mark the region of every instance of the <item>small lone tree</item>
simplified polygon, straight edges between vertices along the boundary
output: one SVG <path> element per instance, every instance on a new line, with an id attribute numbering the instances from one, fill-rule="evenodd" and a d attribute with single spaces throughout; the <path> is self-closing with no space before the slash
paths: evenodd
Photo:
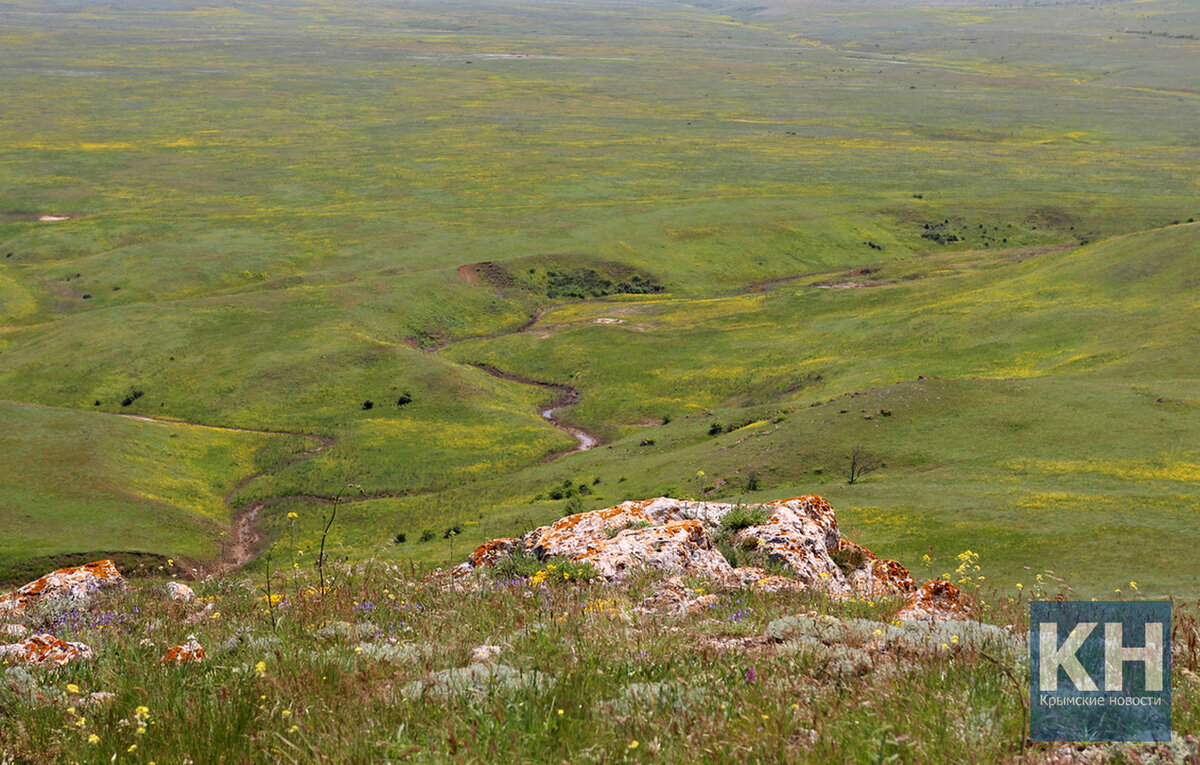
<path id="1" fill-rule="evenodd" d="M 883 462 L 873 456 L 866 453 L 861 445 L 856 445 L 852 450 L 849 456 L 848 473 L 848 484 L 853 485 L 864 475 L 885 466 Z"/>

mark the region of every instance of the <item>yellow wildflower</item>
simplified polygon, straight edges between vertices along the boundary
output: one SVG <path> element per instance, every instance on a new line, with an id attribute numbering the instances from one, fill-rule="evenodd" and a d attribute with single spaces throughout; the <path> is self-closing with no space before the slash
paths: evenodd
<path id="1" fill-rule="evenodd" d="M 255 666 L 254 670 L 260 677 L 265 676 L 266 672 L 266 666 L 265 662 L 260 660 Z"/>
<path id="2" fill-rule="evenodd" d="M 97 734 L 94 733 L 89 735 L 88 739 L 88 743 L 94 745 L 99 744 L 101 740 Z"/>
<path id="3" fill-rule="evenodd" d="M 639 746 L 639 742 L 637 740 L 633 740 L 628 744 L 628 749 L 632 750 L 637 748 Z"/>
<path id="4" fill-rule="evenodd" d="M 68 693 L 73 694 L 79 694 L 80 690 L 78 686 L 73 684 L 67 684 L 66 689 Z"/>

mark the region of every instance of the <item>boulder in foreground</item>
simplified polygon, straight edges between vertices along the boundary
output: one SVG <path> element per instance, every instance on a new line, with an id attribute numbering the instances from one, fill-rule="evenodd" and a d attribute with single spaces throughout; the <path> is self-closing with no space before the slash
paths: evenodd
<path id="1" fill-rule="evenodd" d="M 47 574 L 15 591 L 0 596 L 0 612 L 11 611 L 19 612 L 36 603 L 45 600 L 71 599 L 85 600 L 100 589 L 124 587 L 126 581 L 112 560 L 101 560 L 79 566 L 60 569 Z"/>

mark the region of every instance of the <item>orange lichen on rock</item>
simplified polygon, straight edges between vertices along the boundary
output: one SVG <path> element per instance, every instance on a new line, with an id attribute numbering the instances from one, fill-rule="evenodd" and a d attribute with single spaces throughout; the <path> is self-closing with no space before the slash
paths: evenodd
<path id="1" fill-rule="evenodd" d="M 924 585 L 911 595 L 903 608 L 897 613 L 895 618 L 902 621 L 925 620 L 935 621 L 960 620 L 969 618 L 969 609 L 963 601 L 961 590 L 949 581 L 935 580 Z"/>
<path id="2" fill-rule="evenodd" d="M 856 558 L 860 561 L 859 565 L 844 575 L 856 595 L 868 597 L 892 594 L 906 594 L 912 592 L 915 586 L 909 571 L 897 561 L 881 559 L 867 548 L 845 539 L 840 539 L 834 550 L 844 559 L 852 560 Z"/>
<path id="3" fill-rule="evenodd" d="M 100 560 L 76 567 L 63 568 L 45 575 L 13 592 L 0 596 L 0 611 L 21 611 L 37 601 L 67 598 L 84 600 L 98 590 L 111 587 L 124 587 L 125 580 L 111 560 Z"/>
<path id="4" fill-rule="evenodd" d="M 531 532 L 522 540 L 525 547 L 539 557 L 552 557 L 559 554 L 574 557 L 587 551 L 590 545 L 607 540 L 613 532 L 641 525 L 657 526 L 672 521 L 687 518 L 683 511 L 688 504 L 699 504 L 664 498 L 625 502 L 613 507 L 565 517 L 548 526 L 541 527 Z"/>
<path id="5" fill-rule="evenodd" d="M 594 542 L 580 555 L 572 557 L 592 563 L 606 578 L 615 578 L 638 564 L 661 570 L 725 580 L 732 575 L 732 568 L 720 553 L 713 549 L 706 528 L 697 520 L 678 520 L 656 526 L 628 529 L 620 532 L 610 539 Z"/>
<path id="6" fill-rule="evenodd" d="M 613 507 L 567 516 L 531 531 L 519 539 L 497 539 L 480 546 L 454 572 L 457 576 L 481 565 L 493 565 L 505 555 L 520 551 L 544 561 L 559 556 L 592 563 L 608 580 L 620 577 L 636 566 L 709 578 L 723 586 L 749 586 L 771 591 L 816 586 L 834 595 L 876 595 L 911 592 L 913 585 L 909 572 L 896 561 L 883 561 L 864 548 L 841 539 L 835 510 L 825 499 L 816 495 L 806 495 L 748 506 L 768 511 L 767 521 L 736 531 L 736 541 L 751 546 L 794 571 L 795 577 L 768 576 L 759 569 L 734 569 L 712 544 L 711 535 L 721 532 L 723 519 L 737 505 L 660 497 L 646 500 L 624 502 Z M 832 557 L 838 551 L 856 553 L 863 564 L 846 573 Z"/>
<path id="7" fill-rule="evenodd" d="M 205 658 L 205 652 L 203 648 L 196 639 L 194 635 L 189 635 L 186 642 L 183 644 L 174 646 L 168 650 L 165 656 L 161 659 L 161 663 L 173 663 L 177 664 L 189 662 L 202 662 Z"/>
<path id="8" fill-rule="evenodd" d="M 835 513 L 827 501 L 814 495 L 806 496 L 766 503 L 762 507 L 774 511 L 765 523 L 739 530 L 738 537 L 742 540 L 757 539 L 758 547 L 771 558 L 784 564 L 794 572 L 799 580 L 807 584 L 819 584 L 833 593 L 843 593 L 851 591 L 842 572 L 830 555 L 840 539 Z"/>
<path id="9" fill-rule="evenodd" d="M 515 538 L 498 538 L 485 543 L 474 550 L 468 557 L 468 561 L 472 567 L 485 566 L 493 566 L 497 560 L 511 553 L 521 541 Z"/>
<path id="10" fill-rule="evenodd" d="M 91 648 L 83 643 L 64 641 L 48 634 L 37 634 L 20 642 L 6 645 L 0 645 L 0 661 L 7 659 L 30 665 L 60 667 L 76 659 L 90 659 L 94 656 Z"/>

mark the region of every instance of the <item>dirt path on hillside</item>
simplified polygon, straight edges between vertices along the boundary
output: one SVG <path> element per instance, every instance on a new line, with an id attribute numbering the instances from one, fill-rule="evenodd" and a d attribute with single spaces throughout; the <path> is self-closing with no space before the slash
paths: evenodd
<path id="1" fill-rule="evenodd" d="M 542 465 L 569 454 L 590 449 L 601 444 L 603 440 L 599 435 L 569 423 L 559 415 L 560 411 L 580 402 L 582 395 L 579 390 L 567 385 L 536 380 L 505 372 L 487 364 L 469 364 L 497 378 L 526 385 L 532 385 L 556 391 L 559 395 L 547 406 L 538 408 L 539 414 L 552 426 L 574 437 L 578 444 L 573 448 L 552 454 L 542 460 Z M 562 303 L 535 310 L 524 324 L 511 331 L 472 336 L 446 341 L 425 349 L 431 353 L 462 342 L 496 339 L 512 335 L 526 333 L 538 324 L 547 312 L 568 303 Z M 458 275 L 470 285 L 478 287 L 481 280 L 479 271 L 494 266 L 490 261 L 461 265 L 457 270 Z"/>
<path id="2" fill-rule="evenodd" d="M 272 473 L 261 469 L 240 479 L 224 494 L 223 501 L 232 511 L 230 526 L 221 539 L 221 553 L 213 560 L 195 568 L 196 577 L 223 576 L 244 566 L 256 557 L 262 547 L 263 535 L 257 528 L 259 512 L 266 507 L 290 501 L 301 501 L 315 505 L 333 505 L 334 497 L 309 494 L 285 494 L 255 500 L 239 508 L 232 501 L 238 492 L 255 480 Z M 499 379 L 550 389 L 559 394 L 550 404 L 539 408 L 539 414 L 552 426 L 575 437 L 576 447 L 551 454 L 542 460 L 543 465 L 568 454 L 593 448 L 602 443 L 602 438 L 595 434 L 566 422 L 558 415 L 561 410 L 576 404 L 581 400 L 581 393 L 571 386 L 534 380 L 507 373 L 488 365 L 471 365 Z M 117 414 L 125 418 L 162 425 L 183 425 L 220 431 L 285 436 L 310 440 L 313 445 L 292 455 L 290 459 L 273 469 L 278 470 L 311 458 L 337 443 L 337 439 L 325 435 L 288 431 L 213 425 L 191 421 L 130 414 Z M 398 491 L 383 491 L 341 498 L 340 505 L 404 495 Z M 525 325 L 511 332 L 498 334 L 494 337 L 523 332 L 537 323 L 545 311 L 538 311 Z M 454 343 L 446 343 L 431 351 Z"/>
<path id="3" fill-rule="evenodd" d="M 234 506 L 233 499 L 237 492 L 253 481 L 268 474 L 266 470 L 252 473 L 238 480 L 223 497 L 223 502 L 233 510 L 230 528 L 222 538 L 222 550 L 217 558 L 199 567 L 197 576 L 221 576 L 244 565 L 254 558 L 263 537 L 256 527 L 258 512 L 262 507 L 293 499 L 300 499 L 323 504 L 331 503 L 331 499 L 310 495 L 282 495 L 254 501 L 240 509 Z M 314 441 L 314 446 L 296 453 L 279 468 L 286 467 L 319 454 L 336 443 L 336 438 L 323 435 L 297 432 L 212 425 L 190 421 L 160 418 L 129 414 L 119 414 L 118 416 L 140 421 L 166 425 L 184 425 L 220 431 L 289 436 Z"/>
<path id="4" fill-rule="evenodd" d="M 286 494 L 255 500 L 240 508 L 234 505 L 233 499 L 237 492 L 256 479 L 269 475 L 271 471 L 261 470 L 239 479 L 222 499 L 232 510 L 230 527 L 223 536 L 221 554 L 215 559 L 196 568 L 197 577 L 225 575 L 251 561 L 258 554 L 263 538 L 256 525 L 259 512 L 264 507 L 294 500 L 298 500 L 317 505 L 331 505 L 335 501 L 332 497 L 309 494 Z M 290 436 L 315 441 L 313 446 L 293 454 L 291 458 L 274 469 L 279 469 L 313 457 L 337 443 L 337 439 L 330 436 L 298 432 L 210 425 L 197 422 L 119 413 L 124 418 L 165 425 L 184 425 L 221 431 Z M 339 504 L 348 504 L 390 497 L 400 496 L 403 492 L 386 491 L 343 497 Z"/>
<path id="5" fill-rule="evenodd" d="M 568 423 L 558 414 L 561 410 L 579 403 L 582 397 L 577 389 L 563 384 L 540 381 L 501 371 L 493 366 L 485 364 L 472 364 L 470 365 L 500 379 L 554 390 L 559 395 L 547 406 L 538 408 L 540 415 L 554 427 L 573 436 L 578 441 L 574 448 L 552 454 L 542 460 L 542 464 L 548 463 L 568 454 L 591 449 L 601 444 L 602 440 L 599 435 Z"/>

